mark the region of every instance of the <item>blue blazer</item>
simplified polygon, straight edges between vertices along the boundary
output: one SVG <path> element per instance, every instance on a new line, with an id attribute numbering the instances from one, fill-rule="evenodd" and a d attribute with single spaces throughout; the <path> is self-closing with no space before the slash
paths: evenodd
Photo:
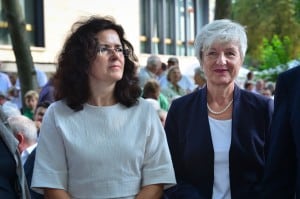
<path id="1" fill-rule="evenodd" d="M 169 110 L 165 126 L 166 133 L 175 171 L 177 181 L 177 185 L 169 189 L 165 193 L 166 197 L 172 199 L 212 199 L 214 175 L 214 151 L 211 136 L 208 118 L 207 103 L 207 88 L 205 87 L 198 91 L 178 99 L 173 102 Z M 259 185 L 263 177 L 265 158 L 265 141 L 270 136 L 268 134 L 274 105 L 273 100 L 241 89 L 235 84 L 232 120 L 232 136 L 229 154 L 230 184 L 232 198 L 243 199 L 257 198 L 260 193 L 260 189 Z"/>
<path id="2" fill-rule="evenodd" d="M 264 182 L 264 198 L 269 199 L 279 199 L 300 198 L 300 92 L 300 66 L 289 70 L 279 75 L 276 85 L 275 98 L 275 105 L 272 125 L 271 130 L 271 136 L 269 152 L 266 163 L 266 166 Z"/>
<path id="3" fill-rule="evenodd" d="M 27 182 L 29 186 L 30 187 L 31 185 L 32 178 L 34 165 L 36 153 L 36 147 L 30 154 L 27 159 L 24 165 L 25 177 L 26 175 Z M 34 191 L 30 188 L 30 193 L 31 197 L 31 199 L 43 199 L 44 197 L 43 195 L 38 193 Z"/>

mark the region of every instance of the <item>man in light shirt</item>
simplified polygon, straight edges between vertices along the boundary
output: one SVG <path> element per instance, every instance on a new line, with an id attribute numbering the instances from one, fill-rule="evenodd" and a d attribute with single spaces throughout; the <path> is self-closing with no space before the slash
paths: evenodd
<path id="1" fill-rule="evenodd" d="M 14 135 L 17 139 L 19 141 L 18 148 L 21 154 L 21 160 L 24 168 L 25 174 L 29 188 L 31 184 L 31 182 L 33 169 L 35 158 L 35 154 L 37 143 L 37 128 L 34 122 L 25 116 L 21 115 L 15 115 L 17 116 L 12 116 L 7 119 L 8 123 L 12 130 Z M 44 198 L 39 194 L 30 189 L 31 198 L 35 199 Z"/>
<path id="2" fill-rule="evenodd" d="M 8 75 L 5 73 L 4 72 L 0 71 L 0 91 L 6 94 L 7 94 L 9 90 L 12 86 L 11 82 Z M 3 66 L 2 67 L 2 63 L 0 60 L 0 70 L 2 70 Z"/>
<path id="3" fill-rule="evenodd" d="M 147 60 L 147 64 L 145 67 L 141 68 L 138 74 L 139 82 L 140 87 L 143 88 L 147 81 L 151 79 L 159 80 L 157 74 L 161 67 L 162 62 L 161 61 L 160 57 L 159 57 L 156 55 L 150 55 Z"/>

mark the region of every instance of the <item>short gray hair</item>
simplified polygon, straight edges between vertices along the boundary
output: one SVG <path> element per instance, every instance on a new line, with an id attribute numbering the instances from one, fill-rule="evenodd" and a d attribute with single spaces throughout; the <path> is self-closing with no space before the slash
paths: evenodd
<path id="1" fill-rule="evenodd" d="M 211 47 L 211 44 L 212 46 L 214 42 L 237 42 L 240 52 L 242 59 L 244 59 L 246 53 L 247 47 L 247 37 L 245 29 L 243 26 L 236 22 L 234 22 L 228 19 L 219 19 L 221 20 L 216 20 L 204 26 L 197 35 L 195 41 L 194 45 L 195 49 L 195 54 L 200 63 L 202 62 L 202 51 L 203 51 Z"/>
<path id="2" fill-rule="evenodd" d="M 12 116 L 7 119 L 9 125 L 12 130 L 14 135 L 16 136 L 19 133 L 23 133 L 24 136 L 27 142 L 31 144 L 31 143 L 35 143 L 37 140 L 37 128 L 34 122 L 30 119 L 22 115 L 17 115 L 19 116 Z"/>
<path id="3" fill-rule="evenodd" d="M 157 67 L 159 63 L 160 64 L 161 64 L 161 60 L 159 56 L 155 55 L 152 55 L 148 57 L 147 62 L 147 67 L 153 68 L 153 66 Z"/>

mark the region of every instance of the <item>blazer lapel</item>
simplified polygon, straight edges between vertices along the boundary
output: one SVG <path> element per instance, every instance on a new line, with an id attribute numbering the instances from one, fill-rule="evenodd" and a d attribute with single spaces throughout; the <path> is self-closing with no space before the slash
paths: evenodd
<path id="1" fill-rule="evenodd" d="M 236 136 L 238 132 L 239 122 L 239 118 L 241 117 L 240 106 L 241 108 L 240 102 L 241 104 L 240 96 L 241 92 L 239 87 L 236 85 L 235 84 L 234 94 L 233 103 L 232 120 L 232 132 L 231 149 L 233 145 L 233 144 L 237 142 L 237 138 Z"/>
<path id="2" fill-rule="evenodd" d="M 18 153 L 18 143 L 17 139 L 13 136 L 12 132 L 8 129 L 2 121 L 0 121 L 0 135 L 4 141 L 6 144 L 7 142 L 7 146 L 11 153 L 14 154 Z M 14 157 L 16 160 L 15 156 Z M 17 160 L 16 161 L 17 163 Z"/>

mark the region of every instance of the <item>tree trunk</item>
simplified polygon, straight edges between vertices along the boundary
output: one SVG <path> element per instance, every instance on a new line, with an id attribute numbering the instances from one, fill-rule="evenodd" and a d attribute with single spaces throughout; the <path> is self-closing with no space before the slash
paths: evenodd
<path id="1" fill-rule="evenodd" d="M 33 59 L 31 53 L 27 35 L 25 28 L 26 23 L 24 17 L 23 12 L 20 5 L 18 0 L 3 0 L 3 7 L 7 18 L 8 24 L 8 29 L 11 37 L 12 45 L 15 56 L 20 84 L 21 88 L 22 100 L 24 106 L 24 101 L 23 97 L 25 93 L 29 90 L 35 89 L 37 88 L 36 79 L 36 74 L 33 63 Z"/>
<path id="2" fill-rule="evenodd" d="M 215 17 L 213 18 L 218 19 L 223 19 L 225 18 L 230 19 L 231 17 L 231 4 L 232 4 L 231 0 L 216 0 L 215 11 Z"/>

